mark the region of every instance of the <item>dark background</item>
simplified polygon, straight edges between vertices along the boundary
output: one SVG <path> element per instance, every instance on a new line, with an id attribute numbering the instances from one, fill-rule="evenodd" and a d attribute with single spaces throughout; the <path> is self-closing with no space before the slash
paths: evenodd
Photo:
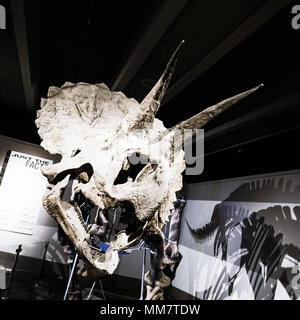
<path id="1" fill-rule="evenodd" d="M 287 170 L 299 169 L 300 155 L 298 151 L 300 131 L 299 86 L 300 31 L 292 28 L 292 7 L 300 2 L 283 0 L 182 0 L 106 1 L 88 0 L 79 2 L 66 0 L 0 0 L 7 12 L 7 30 L 0 30 L 0 134 L 34 143 L 41 143 L 34 122 L 41 96 L 45 97 L 49 85 L 61 86 L 65 81 L 99 83 L 104 82 L 113 90 L 122 91 L 128 96 L 141 101 L 158 79 L 172 53 L 183 38 L 186 42 L 178 60 L 175 73 L 157 117 L 169 127 L 224 99 L 262 83 L 264 88 L 216 118 L 205 126 L 205 169 L 201 176 L 185 176 L 185 182 L 195 182 Z"/>

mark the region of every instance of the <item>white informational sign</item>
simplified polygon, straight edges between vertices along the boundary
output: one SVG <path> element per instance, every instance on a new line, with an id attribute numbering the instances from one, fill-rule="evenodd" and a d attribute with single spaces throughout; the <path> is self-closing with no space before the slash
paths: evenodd
<path id="1" fill-rule="evenodd" d="M 0 179 L 0 229 L 7 231 L 15 232 L 32 235 L 34 225 L 42 208 L 42 198 L 45 193 L 47 184 L 47 179 L 41 174 L 41 167 L 52 164 L 52 160 L 45 159 L 14 151 L 8 151 L 4 165 L 3 165 Z"/>

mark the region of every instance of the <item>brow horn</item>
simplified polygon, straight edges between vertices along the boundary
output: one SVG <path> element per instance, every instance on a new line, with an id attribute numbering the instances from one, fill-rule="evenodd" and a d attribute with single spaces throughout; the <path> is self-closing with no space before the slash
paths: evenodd
<path id="1" fill-rule="evenodd" d="M 192 134 L 194 135 L 196 132 L 196 130 L 201 128 L 211 120 L 218 115 L 235 104 L 249 95 L 253 93 L 263 86 L 263 84 L 261 84 L 249 90 L 236 95 L 230 98 L 224 100 L 204 110 L 192 117 L 186 120 L 181 122 L 173 127 L 169 129 L 169 131 L 178 130 L 182 131 L 182 133 L 184 129 L 191 129 L 193 130 Z"/>
<path id="2" fill-rule="evenodd" d="M 175 68 L 180 48 L 183 46 L 184 39 L 178 46 L 173 54 L 166 67 L 162 75 L 159 79 L 155 85 L 141 103 L 141 108 L 145 116 L 149 119 L 147 120 L 152 122 L 159 108 L 164 95 L 167 89 Z"/>

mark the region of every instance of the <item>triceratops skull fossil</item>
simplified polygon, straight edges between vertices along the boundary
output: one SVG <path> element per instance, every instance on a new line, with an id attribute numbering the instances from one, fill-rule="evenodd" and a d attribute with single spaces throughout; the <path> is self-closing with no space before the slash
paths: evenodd
<path id="1" fill-rule="evenodd" d="M 38 111 L 36 123 L 42 141 L 41 145 L 52 154 L 59 154 L 63 157 L 60 162 L 42 169 L 43 174 L 47 177 L 51 191 L 44 198 L 43 203 L 48 213 L 56 219 L 81 256 L 92 269 L 100 273 L 113 273 L 119 261 L 118 252 L 136 244 L 145 236 L 154 233 L 159 234 L 170 213 L 176 198 L 174 193 L 182 188 L 182 173 L 185 168 L 184 153 L 182 149 L 174 153 L 174 131 L 186 129 L 198 129 L 219 113 L 256 90 L 258 87 L 237 95 L 207 109 L 169 130 L 155 116 L 174 70 L 180 45 L 173 55 L 160 79 L 141 104 L 132 98 L 127 98 L 122 92 L 112 92 L 105 84 L 71 83 L 67 82 L 60 88 L 50 86 L 47 99 L 41 99 L 41 110 Z M 100 208 L 105 209 L 116 206 L 124 201 L 132 206 L 132 215 L 128 228 L 118 233 L 105 253 L 95 250 L 91 245 L 89 232 L 82 218 L 79 206 L 75 199 L 78 194 Z M 62 201 L 62 195 L 71 178 L 73 182 L 71 201 Z"/>

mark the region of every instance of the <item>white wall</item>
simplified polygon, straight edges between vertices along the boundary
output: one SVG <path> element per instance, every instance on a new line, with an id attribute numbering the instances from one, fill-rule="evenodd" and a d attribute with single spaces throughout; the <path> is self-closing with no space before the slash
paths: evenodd
<path id="1" fill-rule="evenodd" d="M 180 241 L 180 251 L 183 257 L 172 285 L 203 300 L 205 291 L 216 284 L 225 268 L 227 274 L 233 275 L 236 271 L 240 260 L 235 260 L 234 254 L 240 249 L 241 239 L 240 230 L 237 226 L 232 234 L 235 238 L 228 242 L 228 256 L 227 260 L 222 260 L 220 252 L 216 257 L 214 253 L 214 243 L 217 230 L 213 231 L 206 239 L 198 240 L 192 236 L 187 223 L 194 229 L 201 229 L 210 222 L 216 205 L 222 202 L 226 209 L 222 213 L 225 219 L 227 214 L 235 214 L 240 208 L 244 208 L 245 216 L 249 217 L 251 213 L 271 208 L 265 216 L 265 223 L 272 225 L 275 235 L 281 233 L 284 237 L 282 243 L 284 245 L 293 244 L 296 248 L 300 248 L 299 220 L 299 213 L 295 214 L 294 208 L 299 208 L 300 202 L 300 170 L 269 174 L 192 184 L 187 185 L 187 202 L 183 214 Z M 248 276 L 242 268 L 235 290 L 232 296 L 226 298 L 245 299 L 254 299 Z M 277 282 L 275 298 L 279 299 L 289 297 L 281 284 Z M 274 217 L 273 206 L 287 207 L 291 211 Z M 283 260 L 282 266 L 292 267 L 291 262 L 299 266 L 300 261 L 292 260 L 287 261 L 288 257 Z M 213 297 L 211 289 L 209 299 L 218 298 L 217 294 Z M 224 285 L 227 281 L 223 279 L 220 284 Z M 224 202 L 227 198 L 233 200 Z M 298 296 L 300 290 L 296 290 Z"/>

